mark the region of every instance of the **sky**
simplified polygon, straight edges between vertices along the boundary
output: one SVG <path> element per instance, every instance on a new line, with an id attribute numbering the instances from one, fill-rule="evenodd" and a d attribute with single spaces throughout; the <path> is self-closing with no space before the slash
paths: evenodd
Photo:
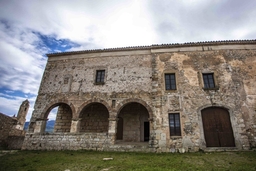
<path id="1" fill-rule="evenodd" d="M 0 0 L 0 112 L 10 116 L 17 114 L 20 104 L 27 99 L 30 101 L 30 107 L 26 120 L 30 120 L 47 59 L 46 54 L 60 52 L 82 50 L 147 45 L 174 43 L 197 42 L 204 41 L 256 39 L 256 1 L 254 0 L 181 0 L 162 0 L 160 1 L 152 0 L 45 0 L 41 1 L 37 0 Z M 50 120 L 55 119 L 54 112 L 49 115 Z"/>

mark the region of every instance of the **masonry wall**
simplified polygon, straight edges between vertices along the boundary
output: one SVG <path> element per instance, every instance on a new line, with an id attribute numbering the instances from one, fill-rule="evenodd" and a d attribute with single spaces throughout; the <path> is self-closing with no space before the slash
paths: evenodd
<path id="1" fill-rule="evenodd" d="M 25 137 L 25 142 L 27 143 L 24 143 L 22 149 L 31 150 L 77 150 L 81 149 L 96 150 L 103 150 L 105 146 L 109 144 L 110 139 L 106 133 L 96 133 L 74 134 L 66 133 L 44 134 L 31 134 L 27 133 Z"/>
<path id="2" fill-rule="evenodd" d="M 16 129 L 17 121 L 17 119 L 15 118 L 10 117 L 1 113 L 0 114 L 0 147 L 6 148 L 9 149 L 21 149 L 23 142 L 25 134 L 25 132 L 24 130 Z"/>
<path id="3" fill-rule="evenodd" d="M 81 120 L 80 123 L 80 128 L 79 132 L 108 132 L 108 127 L 109 123 L 108 119 L 109 117 L 109 113 L 105 106 L 104 105 L 98 104 L 92 104 L 83 110 L 80 115 Z"/>
<path id="4" fill-rule="evenodd" d="M 10 132 L 13 127 L 16 123 L 17 121 L 14 119 L 1 113 L 0 114 L 0 144 L 1 146 L 6 145 L 7 145 L 7 144 L 6 140 L 9 135 Z"/>
<path id="5" fill-rule="evenodd" d="M 69 106 L 61 104 L 58 108 L 56 119 L 54 127 L 54 132 L 70 132 L 71 126 L 72 112 Z"/>
<path id="6" fill-rule="evenodd" d="M 87 148 L 84 144 L 97 142 L 91 139 L 76 142 L 74 146 L 69 144 L 64 137 L 68 139 L 84 139 L 89 133 L 80 129 L 90 126 L 83 122 L 91 114 L 90 110 L 86 111 L 91 104 L 103 104 L 108 112 L 108 118 L 102 115 L 103 125 L 109 144 L 114 145 L 116 136 L 118 117 L 123 116 L 122 109 L 134 102 L 143 105 L 146 110 L 145 116 L 136 115 L 132 118 L 132 114 L 127 115 L 129 122 L 124 124 L 124 131 L 128 133 L 124 139 L 129 142 L 135 134 L 136 141 L 141 140 L 141 130 L 133 131 L 139 127 L 140 117 L 150 122 L 150 134 L 149 147 L 158 152 L 174 152 L 181 148 L 187 151 L 196 151 L 207 148 L 204 133 L 201 114 L 201 110 L 212 106 L 224 108 L 228 110 L 234 135 L 236 149 L 248 149 L 255 147 L 256 137 L 256 119 L 255 115 L 256 97 L 256 89 L 254 85 L 256 81 L 256 50 L 255 45 L 230 45 L 194 46 L 171 48 L 167 47 L 126 51 L 100 52 L 58 55 L 49 57 L 36 102 L 31 120 L 30 134 L 25 139 L 24 149 L 74 149 Z M 43 125 L 51 109 L 59 104 L 65 104 L 69 106 L 73 117 L 68 119 L 71 124 L 71 133 L 48 135 L 43 133 Z M 170 132 L 169 113 L 180 113 L 181 136 L 172 136 Z M 204 83 L 202 77 L 202 73 L 214 73 L 217 88 L 209 90 L 204 89 Z M 175 73 L 177 89 L 165 91 L 164 73 Z M 100 85 L 95 84 L 96 70 L 106 70 L 105 83 Z M 97 133 L 100 129 L 94 126 L 96 130 L 90 129 L 100 136 L 99 141 L 101 145 L 104 138 L 103 133 Z M 101 120 L 101 117 L 91 118 L 90 124 L 93 120 Z M 63 142 L 62 148 L 56 147 Z M 40 147 L 48 141 L 47 146 Z M 100 114 L 99 110 L 96 116 Z"/>
<path id="7" fill-rule="evenodd" d="M 166 147 L 170 147 L 175 149 L 183 147 L 194 150 L 206 147 L 203 130 L 201 111 L 204 107 L 217 106 L 227 108 L 229 111 L 235 139 L 236 147 L 240 149 L 248 149 L 255 145 L 255 130 L 256 126 L 255 117 L 256 93 L 256 89 L 254 85 L 256 81 L 256 52 L 255 50 L 217 50 L 213 51 L 190 52 L 170 53 L 154 53 L 156 62 L 158 78 L 158 94 L 161 99 L 161 105 L 160 112 L 156 113 L 159 124 L 157 129 L 158 133 L 159 146 L 165 151 Z M 172 137 L 169 132 L 168 113 L 180 113 L 182 125 L 182 137 Z M 202 73 L 214 73 L 218 89 L 213 90 L 204 90 L 203 87 Z M 165 91 L 164 73 L 176 73 L 177 90 L 171 91 Z"/>
<path id="8" fill-rule="evenodd" d="M 104 54 L 107 56 L 101 57 L 102 54 L 86 54 L 74 56 L 66 56 L 60 60 L 59 58 L 50 58 L 46 67 L 35 106 L 34 105 L 35 110 L 31 119 L 33 123 L 38 118 L 44 118 L 43 113 L 55 103 L 62 101 L 72 103 L 73 107 L 77 109 L 72 115 L 73 118 L 79 118 L 80 113 L 83 108 L 84 103 L 90 100 L 101 100 L 105 102 L 110 106 L 112 106 L 112 100 L 116 100 L 116 108 L 124 99 L 144 99 L 149 105 L 151 102 L 151 98 L 149 93 L 151 90 L 151 56 L 146 54 L 147 52 L 142 51 L 138 59 L 138 55 L 124 53 L 124 54 L 117 53 L 113 55 L 110 53 Z M 104 85 L 95 85 L 95 77 L 96 71 L 102 69 L 106 69 L 106 79 Z"/>

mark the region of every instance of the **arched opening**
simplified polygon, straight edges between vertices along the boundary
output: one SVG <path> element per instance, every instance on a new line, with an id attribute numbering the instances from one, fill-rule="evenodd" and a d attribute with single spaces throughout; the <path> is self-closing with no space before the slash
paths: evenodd
<path id="1" fill-rule="evenodd" d="M 80 124 L 80 128 L 79 132 L 108 132 L 108 128 L 109 122 L 108 120 L 109 116 L 109 112 L 108 110 L 103 104 L 99 103 L 91 103 L 84 107 L 79 116 L 79 118 L 81 118 Z"/>
<path id="2" fill-rule="evenodd" d="M 210 108 L 206 108 L 201 111 L 202 117 L 203 127 L 206 144 L 207 147 L 235 147 L 234 137 L 233 132 L 232 126 L 230 120 L 230 116 L 228 110 L 225 109 L 220 107 L 208 107 Z"/>
<path id="3" fill-rule="evenodd" d="M 69 105 L 68 105 L 64 103 L 58 103 L 50 107 L 50 109 L 48 109 L 47 116 L 48 121 L 47 121 L 46 125 L 45 132 L 53 132 L 57 133 L 70 132 L 72 117 L 72 111 Z"/>
<path id="4" fill-rule="evenodd" d="M 118 115 L 117 132 L 117 140 L 121 140 L 127 142 L 139 142 L 148 141 L 149 137 L 150 127 L 148 119 L 149 117 L 149 113 L 147 109 L 141 104 L 136 102 L 132 102 L 125 105 L 124 106 L 120 111 Z"/>

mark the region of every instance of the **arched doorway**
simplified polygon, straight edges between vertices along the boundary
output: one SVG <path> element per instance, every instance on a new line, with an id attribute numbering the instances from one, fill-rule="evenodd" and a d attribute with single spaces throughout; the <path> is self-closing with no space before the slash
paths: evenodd
<path id="1" fill-rule="evenodd" d="M 117 140 L 122 140 L 128 142 L 139 142 L 148 141 L 149 139 L 150 126 L 148 121 L 149 115 L 148 110 L 141 104 L 136 102 L 132 102 L 125 105 L 124 106 L 120 111 L 118 115 L 117 132 Z"/>
<path id="2" fill-rule="evenodd" d="M 81 117 L 80 126 L 80 132 L 93 132 L 97 133 L 102 132 L 108 132 L 108 127 L 109 123 L 108 118 L 109 118 L 109 114 L 108 110 L 103 104 L 99 103 L 91 103 L 84 107 L 79 116 L 80 119 Z"/>
<path id="3" fill-rule="evenodd" d="M 57 103 L 53 105 L 46 111 L 45 118 L 49 119 L 48 120 L 46 124 L 45 132 L 53 132 L 57 133 L 70 132 L 71 125 L 72 119 L 72 111 L 71 107 L 68 104 L 64 103 Z"/>
<path id="4" fill-rule="evenodd" d="M 204 109 L 201 111 L 203 124 L 204 134 L 207 148 L 208 147 L 235 147 L 235 145 L 233 131 L 230 120 L 230 116 L 228 110 L 218 107 L 211 107 Z"/>

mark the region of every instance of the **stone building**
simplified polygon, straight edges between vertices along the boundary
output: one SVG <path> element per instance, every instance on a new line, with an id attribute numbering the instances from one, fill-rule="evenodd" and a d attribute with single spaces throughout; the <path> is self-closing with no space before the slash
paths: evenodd
<path id="1" fill-rule="evenodd" d="M 0 113 L 0 147 L 4 148 L 13 149 L 21 149 L 24 139 L 25 136 L 24 125 L 26 121 L 26 116 L 28 112 L 29 106 L 29 102 L 30 101 L 26 100 L 21 103 L 17 116 L 18 117 L 12 116 L 14 117 L 10 117 L 4 114 Z"/>
<path id="2" fill-rule="evenodd" d="M 207 150 L 247 150 L 256 147 L 256 40 L 201 42 L 194 43 L 170 44 L 108 49 L 79 51 L 48 54 L 48 60 L 42 80 L 29 127 L 29 131 L 26 135 L 23 149 L 54 149 L 58 150 L 67 149 L 83 149 L 129 151 L 176 152 Z M 44 132 L 49 112 L 58 105 L 55 125 L 53 134 Z"/>

